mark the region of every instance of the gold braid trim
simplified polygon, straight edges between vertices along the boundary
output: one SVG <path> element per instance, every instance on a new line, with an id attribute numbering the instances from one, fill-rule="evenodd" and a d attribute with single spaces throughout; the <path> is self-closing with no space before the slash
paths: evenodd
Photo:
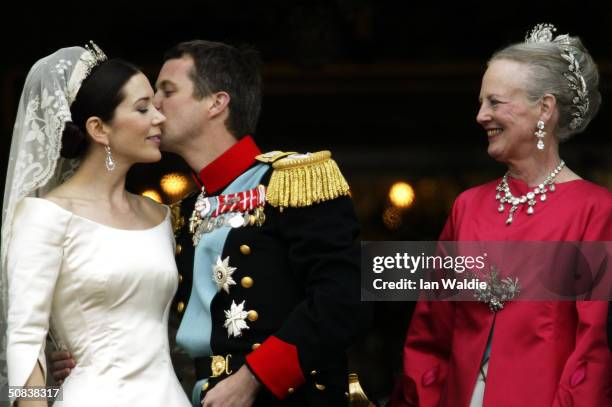
<path id="1" fill-rule="evenodd" d="M 266 193 L 266 200 L 271 206 L 280 208 L 281 212 L 286 207 L 303 207 L 312 205 L 316 203 L 333 199 L 350 194 L 350 188 L 335 162 L 331 157 L 331 151 L 321 151 L 302 157 L 289 157 L 281 159 L 273 163 L 273 172 Z"/>
<path id="2" fill-rule="evenodd" d="M 171 218 L 174 236 L 177 237 L 179 231 L 184 225 L 185 221 L 181 214 L 181 206 L 182 200 L 177 202 L 169 205 L 171 212 Z"/>
<path id="3" fill-rule="evenodd" d="M 171 219 L 175 238 L 177 238 L 180 231 L 185 224 L 185 220 L 183 216 L 181 216 L 181 209 L 183 201 L 187 199 L 195 193 L 193 191 L 186 194 L 182 199 L 178 201 L 168 205 L 171 211 Z"/>

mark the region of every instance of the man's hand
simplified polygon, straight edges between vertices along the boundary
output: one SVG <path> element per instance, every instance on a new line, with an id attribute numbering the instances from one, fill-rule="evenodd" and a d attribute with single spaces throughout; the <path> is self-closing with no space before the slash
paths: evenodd
<path id="1" fill-rule="evenodd" d="M 261 386 L 259 382 L 252 374 L 245 364 L 236 373 L 223 380 L 207 393 L 202 403 L 202 407 L 251 407 Z"/>
<path id="2" fill-rule="evenodd" d="M 76 363 L 69 352 L 63 351 L 55 351 L 51 353 L 52 367 L 52 371 L 53 377 L 58 384 L 62 384 L 64 380 L 68 377 L 72 370 L 76 365 Z"/>

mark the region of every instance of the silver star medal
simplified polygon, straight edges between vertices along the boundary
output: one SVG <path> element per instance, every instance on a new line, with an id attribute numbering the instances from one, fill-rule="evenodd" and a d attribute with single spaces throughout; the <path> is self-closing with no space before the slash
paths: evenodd
<path id="1" fill-rule="evenodd" d="M 244 329 L 250 329 L 246 323 L 245 319 L 247 318 L 248 312 L 244 310 L 245 300 L 237 306 L 233 300 L 232 302 L 230 310 L 224 311 L 226 318 L 224 326 L 228 331 L 228 338 L 232 336 L 237 337 L 241 336 L 241 331 Z"/>
<path id="2" fill-rule="evenodd" d="M 220 255 L 217 260 L 215 265 L 212 266 L 212 271 L 213 279 L 217 285 L 217 290 L 219 291 L 222 289 L 229 294 L 229 285 L 235 285 L 236 283 L 231 276 L 237 268 L 229 266 L 229 256 L 222 261 Z"/>

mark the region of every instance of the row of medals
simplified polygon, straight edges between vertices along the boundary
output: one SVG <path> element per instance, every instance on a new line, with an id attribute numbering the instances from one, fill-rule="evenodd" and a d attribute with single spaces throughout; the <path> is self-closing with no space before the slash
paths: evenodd
<path id="1" fill-rule="evenodd" d="M 203 234 L 212 232 L 214 230 L 226 226 L 234 228 L 249 226 L 262 226 L 265 221 L 264 205 L 256 206 L 252 211 L 238 212 L 232 212 L 221 214 L 215 217 L 209 216 L 202 217 L 200 214 L 202 209 L 198 204 L 203 201 L 198 200 L 198 203 L 191 216 L 190 221 L 190 231 L 193 235 L 193 243 L 195 247 L 198 244 Z"/>

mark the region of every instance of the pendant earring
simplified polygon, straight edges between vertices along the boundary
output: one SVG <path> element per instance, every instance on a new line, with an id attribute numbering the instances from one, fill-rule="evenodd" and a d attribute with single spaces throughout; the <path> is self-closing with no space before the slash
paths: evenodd
<path id="1" fill-rule="evenodd" d="M 106 154 L 105 165 L 108 172 L 112 172 L 115 169 L 116 165 L 114 160 L 112 156 L 111 150 L 109 145 L 105 145 L 105 150 Z"/>
<path id="2" fill-rule="evenodd" d="M 539 150 L 543 150 L 545 146 L 543 140 L 546 133 L 544 130 L 545 124 L 542 120 L 537 121 L 537 126 L 538 130 L 534 133 L 536 137 L 538 140 L 536 145 Z"/>

